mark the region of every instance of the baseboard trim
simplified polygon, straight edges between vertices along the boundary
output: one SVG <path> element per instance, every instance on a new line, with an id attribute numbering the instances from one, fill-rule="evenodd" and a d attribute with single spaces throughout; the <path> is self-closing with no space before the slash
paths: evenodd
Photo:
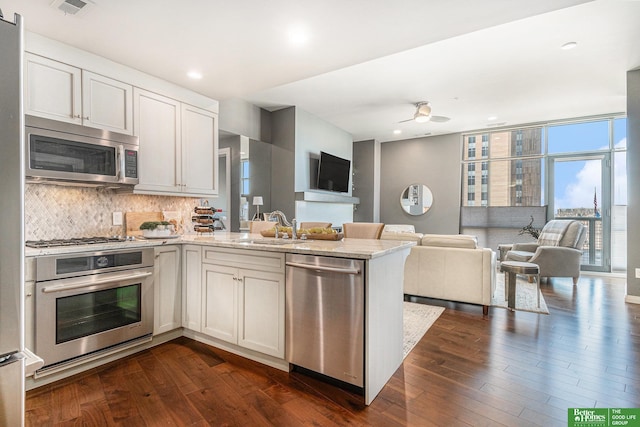
<path id="1" fill-rule="evenodd" d="M 636 304 L 640 304 L 640 296 L 630 295 L 626 295 L 625 298 L 625 302 L 628 303 Z"/>

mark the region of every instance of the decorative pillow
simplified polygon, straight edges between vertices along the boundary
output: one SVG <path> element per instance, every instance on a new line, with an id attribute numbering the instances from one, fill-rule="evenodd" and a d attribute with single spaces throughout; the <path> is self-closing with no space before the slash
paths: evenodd
<path id="1" fill-rule="evenodd" d="M 477 249 L 477 241 L 474 236 L 464 235 L 447 235 L 429 234 L 425 234 L 421 241 L 421 246 L 444 247 L 464 248 L 471 249 Z"/>
<path id="2" fill-rule="evenodd" d="M 572 220 L 551 220 L 544 226 L 542 230 L 538 239 L 538 246 L 558 246 L 560 241 L 565 233 L 568 226 L 571 224 Z"/>
<path id="3" fill-rule="evenodd" d="M 572 248 L 576 248 L 578 243 L 579 238 L 581 234 L 583 226 L 580 222 L 576 221 L 572 221 L 567 227 L 565 232 L 558 244 L 558 246 L 568 247 Z"/>

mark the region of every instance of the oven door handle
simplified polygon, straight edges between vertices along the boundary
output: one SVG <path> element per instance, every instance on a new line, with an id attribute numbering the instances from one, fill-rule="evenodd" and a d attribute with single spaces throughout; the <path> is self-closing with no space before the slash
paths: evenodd
<path id="1" fill-rule="evenodd" d="M 122 274 L 115 276 L 111 276 L 96 280 L 88 281 L 81 279 L 76 282 L 62 284 L 43 287 L 42 290 L 43 293 L 49 293 L 58 292 L 75 289 L 96 285 L 99 285 L 117 282 L 127 280 L 127 281 L 141 279 L 152 275 L 153 272 Z"/>

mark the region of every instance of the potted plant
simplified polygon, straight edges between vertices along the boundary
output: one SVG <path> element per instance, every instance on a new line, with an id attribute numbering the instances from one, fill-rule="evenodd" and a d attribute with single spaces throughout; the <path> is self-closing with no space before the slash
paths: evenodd
<path id="1" fill-rule="evenodd" d="M 164 221 L 145 221 L 140 226 L 140 230 L 142 230 L 144 237 L 165 237 L 171 235 L 173 232 L 174 226 L 170 222 Z"/>
<path id="2" fill-rule="evenodd" d="M 534 219 L 531 215 L 531 220 L 529 224 L 521 228 L 521 229 L 518 234 L 521 235 L 528 234 L 532 236 L 536 241 L 539 237 L 540 233 L 541 230 L 534 227 L 533 226 Z"/>

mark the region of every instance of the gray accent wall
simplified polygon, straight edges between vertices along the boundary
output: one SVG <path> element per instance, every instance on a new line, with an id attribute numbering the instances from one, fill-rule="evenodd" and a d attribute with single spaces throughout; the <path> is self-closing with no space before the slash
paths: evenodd
<path id="1" fill-rule="evenodd" d="M 240 136 L 221 136 L 219 140 L 219 148 L 230 148 L 230 165 L 231 171 L 229 175 L 231 180 L 231 184 L 230 189 L 231 193 L 230 200 L 230 207 L 231 215 L 229 219 L 230 221 L 230 231 L 239 231 L 240 224 L 239 220 L 240 204 L 239 188 L 240 182 Z"/>
<path id="2" fill-rule="evenodd" d="M 296 107 L 290 107 L 272 112 L 272 168 L 271 181 L 272 195 L 271 199 L 272 205 L 272 210 L 279 210 L 283 212 L 289 220 L 295 217 L 295 198 L 294 181 L 296 137 Z"/>
<path id="3" fill-rule="evenodd" d="M 295 217 L 299 222 L 308 221 L 327 221 L 337 225 L 353 221 L 353 205 L 349 203 L 330 201 L 319 202 L 311 198 L 306 198 L 304 193 L 315 189 L 317 165 L 321 150 L 351 160 L 353 147 L 352 138 L 350 134 L 319 118 L 295 107 L 291 107 L 272 112 L 272 165 L 271 184 L 272 192 L 271 207 L 275 210 L 281 210 L 289 220 Z"/>
<path id="4" fill-rule="evenodd" d="M 271 142 L 271 113 L 252 104 L 240 99 L 227 99 L 219 103 L 219 118 L 220 116 L 219 129 L 237 135 L 243 135 L 256 140 L 267 142 Z"/>
<path id="5" fill-rule="evenodd" d="M 317 188 L 316 182 L 317 176 L 317 161 L 321 151 L 352 161 L 353 151 L 353 140 L 350 134 L 327 122 L 301 109 L 296 109 L 295 124 L 295 192 L 301 192 Z M 350 186 L 348 195 L 352 193 Z"/>
<path id="6" fill-rule="evenodd" d="M 459 234 L 460 212 L 462 135 L 457 133 L 453 134 L 382 143 L 381 147 L 380 204 L 380 220 L 386 224 L 413 224 L 417 232 L 441 234 Z M 433 194 L 433 205 L 426 214 L 419 216 L 411 216 L 404 212 L 400 205 L 400 195 L 407 186 L 416 183 L 428 185 Z"/>
<path id="7" fill-rule="evenodd" d="M 353 191 L 352 195 L 360 199 L 360 203 L 355 207 L 353 216 L 355 222 L 374 222 L 374 197 L 375 193 L 374 182 L 376 160 L 375 157 L 375 148 L 376 142 L 373 140 L 362 141 L 354 142 L 353 151 Z"/>
<path id="8" fill-rule="evenodd" d="M 640 134 L 640 69 L 627 72 L 627 180 L 628 184 L 627 239 L 627 295 L 636 303 L 640 303 L 640 279 L 635 277 L 635 269 L 640 267 L 640 219 L 640 186 L 635 184 L 640 183 Z"/>
<path id="9" fill-rule="evenodd" d="M 255 208 L 251 203 L 253 196 L 262 196 L 264 205 L 260 207 L 260 213 L 272 211 L 271 204 L 271 163 L 273 147 L 270 143 L 249 139 L 250 184 L 251 193 L 248 198 L 250 204 L 249 209 L 249 217 L 251 218 L 255 212 Z M 235 135 L 227 136 L 220 137 L 219 144 L 220 148 L 230 148 L 231 186 L 230 190 L 231 210 L 230 227 L 232 231 L 239 231 L 240 225 L 239 217 L 240 213 L 240 183 L 241 141 L 244 136 Z M 212 205 L 216 206 L 215 198 Z"/>

